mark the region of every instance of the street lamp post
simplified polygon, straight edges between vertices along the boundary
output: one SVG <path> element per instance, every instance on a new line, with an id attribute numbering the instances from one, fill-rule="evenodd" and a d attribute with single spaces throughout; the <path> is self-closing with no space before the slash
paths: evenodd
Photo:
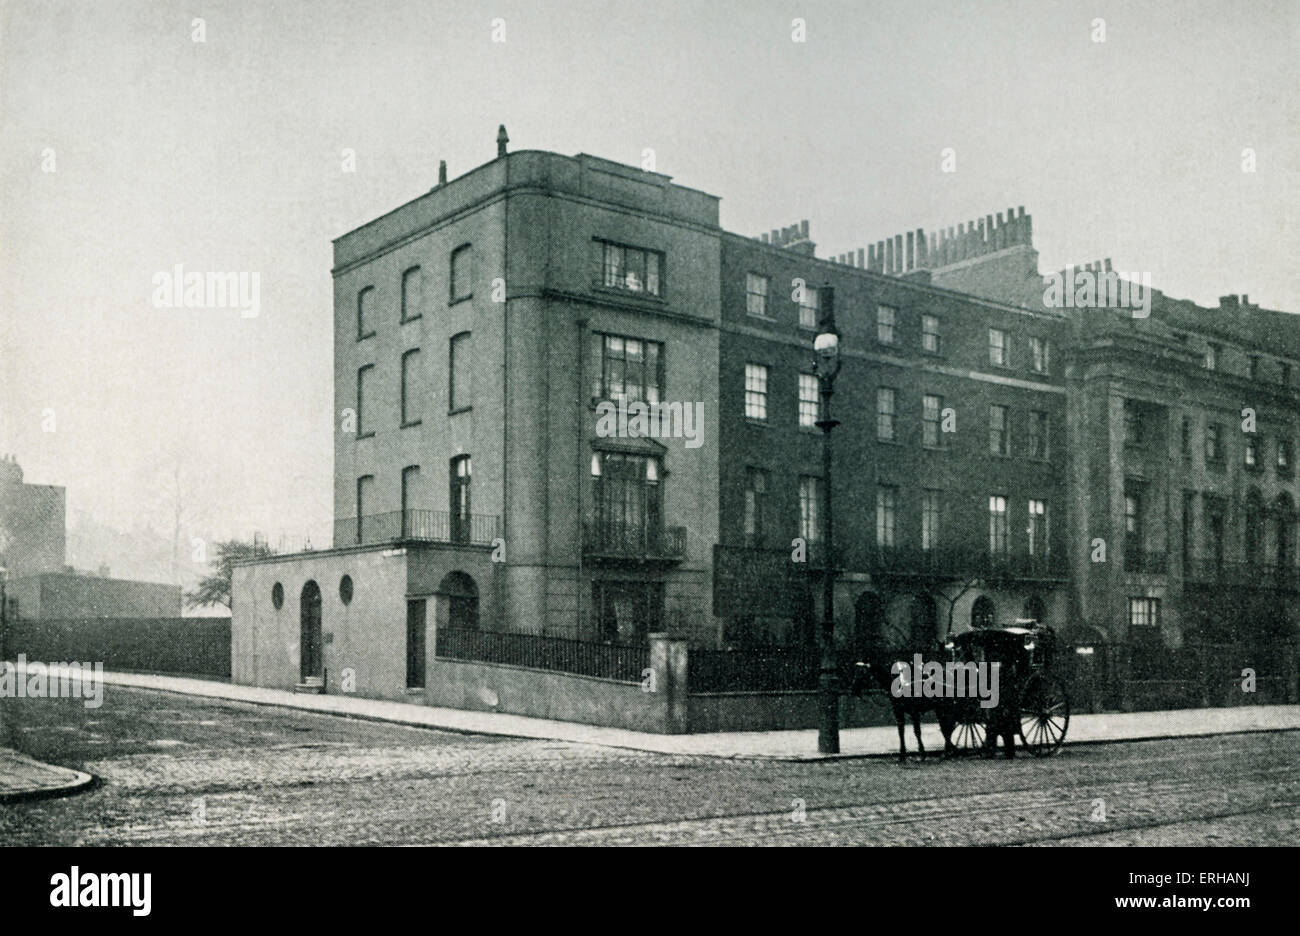
<path id="1" fill-rule="evenodd" d="M 815 425 L 823 431 L 823 524 L 824 574 L 823 619 L 820 646 L 819 688 L 821 697 L 821 715 L 819 727 L 818 750 L 825 755 L 839 753 L 839 706 L 834 631 L 834 565 L 832 499 L 832 461 L 831 432 L 840 422 L 831 418 L 831 402 L 834 381 L 841 366 L 838 330 L 835 326 L 833 287 L 825 286 L 818 292 L 823 313 L 814 342 L 814 368 L 819 381 L 821 401 L 821 417 Z"/>

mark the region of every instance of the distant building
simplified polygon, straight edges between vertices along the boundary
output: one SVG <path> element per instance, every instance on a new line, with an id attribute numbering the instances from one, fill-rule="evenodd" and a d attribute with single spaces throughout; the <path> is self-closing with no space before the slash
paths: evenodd
<path id="1" fill-rule="evenodd" d="M 182 590 L 175 585 L 109 578 L 103 575 L 78 572 L 65 565 L 66 535 L 66 493 L 62 486 L 24 484 L 21 465 L 11 456 L 0 461 L 0 565 L 7 569 L 9 613 L 25 619 L 149 618 L 182 616 Z"/>
<path id="2" fill-rule="evenodd" d="M 0 566 L 6 567 L 10 579 L 48 572 L 60 572 L 64 569 L 66 541 L 65 527 L 66 493 L 62 486 L 25 484 L 22 468 L 13 456 L 6 456 L 0 463 Z"/>

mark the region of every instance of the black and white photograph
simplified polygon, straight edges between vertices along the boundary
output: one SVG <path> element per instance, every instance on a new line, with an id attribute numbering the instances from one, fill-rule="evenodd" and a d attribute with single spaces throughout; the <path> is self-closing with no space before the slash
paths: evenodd
<path id="1" fill-rule="evenodd" d="M 1251 852 L 1300 840 L 1300 236 L 1300 2 L 1213 0 L 0 0 L 0 845 L 41 877 L 19 902 L 126 919 L 188 897 L 160 876 L 220 845 L 269 870 L 271 848 L 397 846 L 1143 847 L 1085 859 L 1094 909 L 1208 912 L 1222 926 L 1252 908 Z M 985 859 L 943 855 L 914 866 L 954 887 Z M 331 867 L 364 875 L 369 856 L 344 851 Z M 1027 895 L 1021 911 L 1089 909 Z"/>

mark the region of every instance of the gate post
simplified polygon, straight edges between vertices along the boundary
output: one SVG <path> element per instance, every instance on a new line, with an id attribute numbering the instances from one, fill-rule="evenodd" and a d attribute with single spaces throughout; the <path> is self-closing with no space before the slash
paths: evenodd
<path id="1" fill-rule="evenodd" d="M 686 640 L 658 634 L 649 634 L 651 681 L 647 691 L 650 703 L 657 708 L 655 721 L 663 733 L 676 734 L 689 732 L 688 684 L 687 669 L 689 647 Z"/>

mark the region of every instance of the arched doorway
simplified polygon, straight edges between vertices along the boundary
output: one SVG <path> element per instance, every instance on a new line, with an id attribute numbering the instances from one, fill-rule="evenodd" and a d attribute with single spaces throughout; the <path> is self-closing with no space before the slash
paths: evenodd
<path id="1" fill-rule="evenodd" d="M 323 678 L 322 630 L 321 609 L 322 605 L 320 588 L 315 581 L 309 580 L 303 587 L 300 596 L 300 674 L 303 681 Z"/>
<path id="2" fill-rule="evenodd" d="M 438 594 L 446 600 L 447 608 L 446 627 L 456 629 L 477 629 L 479 625 L 478 603 L 479 593 L 476 585 L 472 577 L 462 572 L 456 571 L 447 574 L 442 580 L 438 588 Z"/>
<path id="3" fill-rule="evenodd" d="M 995 623 L 995 607 L 993 601 L 987 596 L 981 595 L 975 599 L 972 605 L 971 616 L 971 629 L 981 629 L 993 627 Z"/>

